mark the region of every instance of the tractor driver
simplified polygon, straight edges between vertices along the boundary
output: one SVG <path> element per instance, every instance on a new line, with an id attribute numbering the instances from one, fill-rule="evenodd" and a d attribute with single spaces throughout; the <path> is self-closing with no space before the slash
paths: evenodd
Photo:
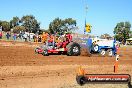
<path id="1" fill-rule="evenodd" d="M 51 46 L 52 46 L 54 41 L 54 37 L 53 34 L 50 34 L 49 36 L 48 45 Z"/>
<path id="2" fill-rule="evenodd" d="M 66 41 L 72 42 L 70 41 L 72 41 L 72 37 L 70 33 L 66 33 L 65 38 L 66 36 Z"/>
<path id="3" fill-rule="evenodd" d="M 57 48 L 62 48 L 60 47 L 65 48 L 66 48 L 66 46 L 70 41 L 68 37 L 70 37 L 64 34 L 65 35 L 61 36 L 60 42 L 57 44 Z"/>

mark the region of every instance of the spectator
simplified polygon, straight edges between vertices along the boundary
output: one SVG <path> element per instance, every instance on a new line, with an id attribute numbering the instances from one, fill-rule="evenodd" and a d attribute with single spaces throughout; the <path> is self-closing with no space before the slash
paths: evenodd
<path id="1" fill-rule="evenodd" d="M 90 36 L 89 37 L 86 44 L 87 44 L 88 48 L 88 52 L 90 53 L 92 49 L 92 40 Z"/>
<path id="2" fill-rule="evenodd" d="M 43 43 L 46 42 L 47 38 L 47 34 L 44 32 L 43 31 L 42 37 L 42 41 Z"/>
<path id="3" fill-rule="evenodd" d="M 19 35 L 19 39 L 23 40 L 22 39 L 22 32 L 20 31 Z"/>
<path id="4" fill-rule="evenodd" d="M 41 42 L 41 35 L 39 35 L 38 38 L 38 42 Z"/>
<path id="5" fill-rule="evenodd" d="M 9 40 L 9 39 L 11 35 L 7 32 L 6 35 L 7 40 Z"/>
<path id="6" fill-rule="evenodd" d="M 17 37 L 17 34 L 15 32 L 13 35 L 13 40 L 15 41 Z"/>
<path id="7" fill-rule="evenodd" d="M 28 35 L 25 31 L 25 34 L 23 36 L 25 40 L 26 43 L 27 41 Z"/>
<path id="8" fill-rule="evenodd" d="M 33 33 L 29 33 L 30 42 L 31 41 L 34 39 L 34 35 L 36 34 Z"/>
<path id="9" fill-rule="evenodd" d="M 0 31 L 0 39 L 2 39 L 2 31 Z"/>

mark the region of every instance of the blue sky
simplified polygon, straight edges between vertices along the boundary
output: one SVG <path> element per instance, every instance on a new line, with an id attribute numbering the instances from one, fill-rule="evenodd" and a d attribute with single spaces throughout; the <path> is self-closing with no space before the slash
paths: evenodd
<path id="1" fill-rule="evenodd" d="M 21 17 L 24 15 L 34 15 L 36 18 L 41 24 L 41 28 L 48 29 L 49 23 L 54 19 L 57 17 L 61 18 L 62 19 L 68 18 L 72 18 L 77 20 L 77 24 L 79 27 L 78 33 L 83 33 L 84 28 L 85 16 L 85 3 L 83 2 L 86 2 L 88 6 L 88 10 L 86 19 L 88 23 L 92 25 L 92 33 L 90 34 L 99 35 L 106 33 L 113 35 L 113 30 L 115 26 L 118 22 L 125 21 L 129 21 L 132 25 L 132 0 L 1 0 L 0 7 L 0 20 L 7 20 L 7 21 L 11 20 L 13 16 L 16 16 Z"/>

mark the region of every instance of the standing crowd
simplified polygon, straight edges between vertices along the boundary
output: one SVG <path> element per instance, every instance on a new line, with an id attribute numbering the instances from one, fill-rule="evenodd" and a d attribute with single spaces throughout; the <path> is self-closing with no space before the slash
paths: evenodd
<path id="1" fill-rule="evenodd" d="M 53 34 L 49 34 L 51 33 L 44 32 L 41 34 L 35 33 L 37 34 L 26 32 L 15 33 L 7 32 L 0 32 L 0 39 L 5 39 L 6 37 L 6 40 L 12 40 L 17 41 L 17 40 L 21 41 L 30 42 L 41 42 L 46 44 L 47 42 L 50 43 L 57 42 L 57 43 L 61 42 L 66 41 L 66 36 L 68 36 L 68 34 L 66 33 L 62 35 L 57 34 L 59 33 Z"/>

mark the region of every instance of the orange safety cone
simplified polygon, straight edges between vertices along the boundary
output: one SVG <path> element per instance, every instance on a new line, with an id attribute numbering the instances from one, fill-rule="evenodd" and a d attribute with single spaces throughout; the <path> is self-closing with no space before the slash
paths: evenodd
<path id="1" fill-rule="evenodd" d="M 81 67 L 83 66 L 79 66 L 78 71 L 78 73 L 77 71 L 78 75 L 85 75 L 85 72 L 83 68 Z"/>
<path id="2" fill-rule="evenodd" d="M 114 66 L 114 73 L 117 73 L 118 71 L 118 65 L 119 55 L 116 55 L 116 60 Z"/>

